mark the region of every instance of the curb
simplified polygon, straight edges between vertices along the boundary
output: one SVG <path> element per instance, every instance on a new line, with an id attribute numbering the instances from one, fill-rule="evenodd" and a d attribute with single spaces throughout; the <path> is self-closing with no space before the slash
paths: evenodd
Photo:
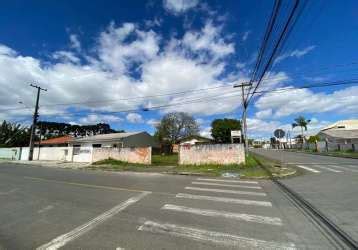
<path id="1" fill-rule="evenodd" d="M 326 156 L 340 158 L 354 159 L 358 160 L 358 157 L 348 156 L 341 156 L 326 154 L 313 153 L 309 152 L 299 151 L 289 151 L 285 150 L 285 152 L 289 152 L 300 153 L 314 155 L 322 156 Z"/>

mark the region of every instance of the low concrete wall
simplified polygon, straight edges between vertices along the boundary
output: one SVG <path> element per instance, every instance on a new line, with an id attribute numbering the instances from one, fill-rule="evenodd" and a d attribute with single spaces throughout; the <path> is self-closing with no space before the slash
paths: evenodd
<path id="1" fill-rule="evenodd" d="M 82 146 L 79 148 L 72 148 L 73 152 L 71 152 L 72 160 L 74 162 L 92 162 L 92 158 L 93 148 L 91 147 L 82 147 Z M 73 157 L 72 155 L 73 153 Z"/>
<path id="2" fill-rule="evenodd" d="M 151 164 L 151 147 L 143 147 L 139 148 L 95 148 L 93 149 L 92 158 L 92 162 L 94 162 L 110 158 L 126 162 L 133 163 L 147 164 Z"/>
<path id="3" fill-rule="evenodd" d="M 243 144 L 206 144 L 204 145 L 197 145 L 191 146 L 187 145 L 179 147 L 179 164 L 186 165 L 216 164 L 224 165 L 225 164 L 239 164 L 245 162 L 245 157 L 244 148 Z"/>
<path id="4" fill-rule="evenodd" d="M 19 147 L 13 147 L 11 148 L 0 148 L 0 158 L 4 159 L 15 160 L 19 160 L 21 156 L 21 148 Z"/>

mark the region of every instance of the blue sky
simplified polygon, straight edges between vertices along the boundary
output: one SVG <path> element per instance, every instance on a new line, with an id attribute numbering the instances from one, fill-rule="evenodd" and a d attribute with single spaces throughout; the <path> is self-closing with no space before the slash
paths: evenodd
<path id="1" fill-rule="evenodd" d="M 238 118 L 242 115 L 239 91 L 231 88 L 231 84 L 248 80 L 261 42 L 274 1 L 239 1 L 159 0 L 131 1 L 7 1 L 3 2 L 0 12 L 0 118 L 29 124 L 32 110 L 25 107 L 33 107 L 35 90 L 27 86 L 32 81 L 49 89 L 41 97 L 40 115 L 43 120 L 68 122 L 82 124 L 102 122 L 110 123 L 112 127 L 129 131 L 146 130 L 152 133 L 156 122 L 167 112 L 184 111 L 193 114 L 198 120 L 203 135 L 210 134 L 210 122 L 216 118 Z M 326 81 L 357 79 L 358 59 L 358 3 L 353 0 L 341 4 L 337 1 L 323 1 L 309 1 L 300 18 L 265 81 L 261 84 L 261 90 L 268 90 L 288 86 L 294 87 Z M 249 109 L 248 123 L 251 136 L 258 138 L 271 136 L 273 130 L 280 127 L 286 129 L 295 117 L 302 115 L 313 120 L 310 134 L 336 120 L 358 118 L 358 88 L 356 84 L 313 89 L 298 89 L 280 93 L 274 92 L 255 97 Z M 168 105 L 173 105 L 166 108 L 144 112 L 139 110 L 144 107 Z M 197 90 L 189 93 L 161 96 L 156 95 L 181 92 Z M 291 2 L 285 2 L 283 9 L 289 9 Z M 183 102 L 190 102 L 184 105 L 174 105 Z M 128 113 L 116 111 L 134 110 Z"/>

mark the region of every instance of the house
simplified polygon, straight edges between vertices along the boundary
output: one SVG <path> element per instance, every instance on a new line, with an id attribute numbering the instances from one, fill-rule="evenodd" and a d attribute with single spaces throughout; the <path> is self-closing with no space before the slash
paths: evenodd
<path id="1" fill-rule="evenodd" d="M 58 137 L 45 140 L 43 140 L 39 142 L 35 142 L 36 147 L 37 146 L 40 144 L 40 147 L 67 147 L 72 139 L 73 139 L 72 136 L 66 135 L 64 136 Z"/>
<path id="2" fill-rule="evenodd" d="M 207 144 L 212 142 L 213 140 L 209 138 L 197 135 L 191 135 L 193 136 L 188 136 L 184 138 L 180 139 L 178 143 L 173 145 L 173 152 L 176 153 L 179 151 L 179 146 L 192 145 L 203 144 Z"/>
<path id="3" fill-rule="evenodd" d="M 318 134 L 320 141 L 326 142 L 325 143 L 326 150 L 349 150 L 358 151 L 358 120 L 342 120 L 328 126 L 322 129 Z"/>
<path id="4" fill-rule="evenodd" d="M 152 136 L 146 132 L 129 132 L 127 133 L 118 133 L 102 134 L 91 136 L 84 137 L 80 138 L 75 138 L 69 143 L 75 147 L 90 147 L 94 148 L 105 147 L 111 147 L 115 148 L 117 147 L 121 148 L 140 147 L 145 147 L 150 146 L 154 147 L 158 145 Z"/>
<path id="5" fill-rule="evenodd" d="M 325 141 L 329 143 L 344 144 L 358 144 L 358 120 L 342 120 L 328 126 L 322 129 L 318 134 L 318 135 L 322 141 Z"/>

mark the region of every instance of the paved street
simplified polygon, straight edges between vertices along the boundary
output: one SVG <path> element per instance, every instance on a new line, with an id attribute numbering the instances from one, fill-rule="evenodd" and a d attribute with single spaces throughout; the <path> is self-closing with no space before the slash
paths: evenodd
<path id="1" fill-rule="evenodd" d="M 7 249 L 142 249 L 255 249 L 259 248 L 272 249 L 334 249 L 338 247 L 318 228 L 275 186 L 269 181 L 246 181 L 234 179 L 176 176 L 156 174 L 117 173 L 37 167 L 8 164 L 0 164 L 0 248 Z"/>
<path id="2" fill-rule="evenodd" d="M 282 161 L 285 163 L 296 165 L 300 171 L 304 171 L 304 175 L 297 177 L 283 180 L 284 183 L 300 194 L 311 203 L 318 208 L 340 227 L 355 239 L 358 239 L 358 215 L 357 211 L 358 203 L 357 188 L 358 178 L 358 160 L 356 159 L 333 157 L 299 153 L 260 149 L 253 151 L 267 157 Z"/>

